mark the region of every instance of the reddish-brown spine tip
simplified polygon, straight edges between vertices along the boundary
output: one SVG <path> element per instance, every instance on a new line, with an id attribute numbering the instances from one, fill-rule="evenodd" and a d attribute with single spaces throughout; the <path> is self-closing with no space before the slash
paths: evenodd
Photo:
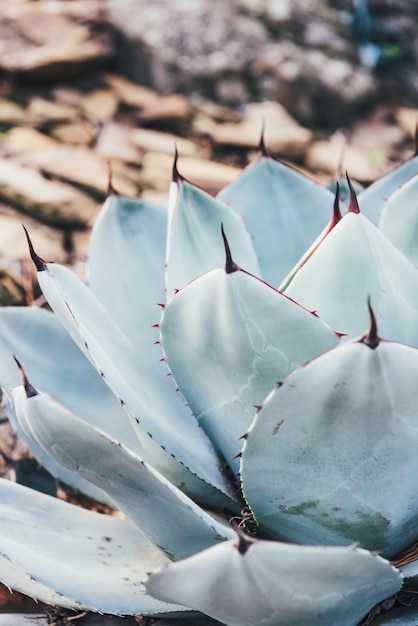
<path id="1" fill-rule="evenodd" d="M 380 343 L 380 339 L 378 335 L 376 317 L 373 309 L 371 305 L 371 300 L 369 295 L 368 300 L 368 306 L 370 317 L 370 327 L 368 332 L 362 337 L 360 341 L 372 349 L 376 349 Z"/>
<path id="2" fill-rule="evenodd" d="M 223 223 L 221 223 L 221 231 L 225 249 L 226 260 L 225 263 L 225 272 L 228 274 L 236 272 L 239 268 L 233 260 L 230 249 L 229 244 L 224 231 Z"/>
<path id="3" fill-rule="evenodd" d="M 46 268 L 46 263 L 42 258 L 37 255 L 33 247 L 33 245 L 28 233 L 28 232 L 24 225 L 22 225 L 27 239 L 30 255 L 36 267 L 37 271 L 44 271 Z"/>
<path id="4" fill-rule="evenodd" d="M 25 372 L 21 364 L 14 354 L 13 357 L 18 367 L 21 376 L 22 382 L 22 384 L 25 390 L 27 399 L 28 398 L 33 397 L 39 395 L 38 391 L 36 389 L 28 380 Z"/>
<path id="5" fill-rule="evenodd" d="M 259 144 L 259 148 L 258 146 L 259 152 L 261 157 L 267 157 L 269 156 L 268 152 L 266 148 L 265 139 L 265 123 L 263 120 L 263 122 L 260 139 Z"/>
<path id="6" fill-rule="evenodd" d="M 333 215 L 330 224 L 330 229 L 334 228 L 334 227 L 342 218 L 341 212 L 340 209 L 340 193 L 339 184 L 337 180 L 336 185 L 336 190 L 333 208 Z"/>
<path id="7" fill-rule="evenodd" d="M 107 195 L 110 196 L 118 196 L 120 195 L 113 186 L 112 181 L 112 174 L 113 174 L 112 170 L 112 166 L 110 161 L 109 160 L 107 164 L 108 168 L 108 180 Z"/>
<path id="8" fill-rule="evenodd" d="M 350 201 L 348 209 L 348 212 L 359 214 L 360 213 L 360 209 L 358 204 L 357 195 L 352 184 L 350 179 L 348 175 L 348 173 L 346 173 L 347 182 L 350 190 Z"/>
<path id="9" fill-rule="evenodd" d="M 174 157 L 172 172 L 172 182 L 179 184 L 183 179 L 178 170 L 178 153 L 177 146 L 175 146 L 175 150 Z"/>
<path id="10" fill-rule="evenodd" d="M 239 526 L 235 525 L 235 531 L 237 534 L 237 541 L 236 546 L 238 551 L 241 555 L 245 555 L 251 547 L 253 545 L 257 542 L 255 539 L 248 536 L 243 531 Z"/>

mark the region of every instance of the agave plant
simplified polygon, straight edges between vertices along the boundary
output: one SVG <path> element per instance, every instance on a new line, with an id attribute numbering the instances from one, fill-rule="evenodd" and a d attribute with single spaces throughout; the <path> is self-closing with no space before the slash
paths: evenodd
<path id="1" fill-rule="evenodd" d="M 308 178 L 268 156 L 262 142 L 259 158 L 215 198 L 181 177 L 175 160 L 168 210 L 111 191 L 92 232 L 85 283 L 66 267 L 44 261 L 28 242 L 43 293 L 52 311 L 36 307 L 0 308 L 0 377 L 5 407 L 13 426 L 35 457 L 61 481 L 116 509 L 114 515 L 101 515 L 6 480 L 0 480 L 0 582 L 51 605 L 122 615 L 160 616 L 181 622 L 199 613 L 230 626 L 355 626 L 379 603 L 413 587 L 418 568 L 413 556 L 403 556 L 418 540 L 418 424 L 416 396 L 418 373 L 418 280 L 414 234 L 418 221 L 414 203 L 418 166 L 417 155 L 357 196 L 351 185 L 348 203 Z M 416 624 L 417 615 L 411 607 L 402 624 Z"/>

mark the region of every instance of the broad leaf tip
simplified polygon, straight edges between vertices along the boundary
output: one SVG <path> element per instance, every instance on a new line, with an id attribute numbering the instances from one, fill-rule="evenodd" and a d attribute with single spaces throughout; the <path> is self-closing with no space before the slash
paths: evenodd
<path id="1" fill-rule="evenodd" d="M 358 204 L 357 195 L 354 188 L 348 175 L 348 173 L 346 173 L 347 182 L 350 190 L 350 201 L 348 209 L 348 212 L 359 214 L 360 213 L 360 209 Z"/>
<path id="2" fill-rule="evenodd" d="M 23 228 L 25 232 L 28 244 L 30 255 L 36 267 L 37 271 L 44 271 L 46 268 L 46 263 L 42 258 L 37 255 L 35 251 L 27 230 L 25 226 L 23 226 Z"/>
<path id="3" fill-rule="evenodd" d="M 34 396 L 39 395 L 37 390 L 36 389 L 29 381 L 23 368 L 23 367 L 14 354 L 13 357 L 16 363 L 20 373 L 22 381 L 22 384 L 25 390 L 27 398 L 34 397 Z"/>
<path id="4" fill-rule="evenodd" d="M 228 241 L 224 231 L 223 223 L 221 223 L 221 231 L 225 249 L 226 260 L 225 263 L 225 272 L 228 274 L 238 271 L 239 268 L 233 260 L 232 257 Z"/>
<path id="5" fill-rule="evenodd" d="M 379 345 L 380 341 L 377 330 L 377 323 L 375 314 L 371 304 L 370 295 L 368 298 L 368 306 L 370 317 L 370 327 L 368 332 L 362 337 L 360 341 L 369 347 L 369 348 L 374 349 Z"/>

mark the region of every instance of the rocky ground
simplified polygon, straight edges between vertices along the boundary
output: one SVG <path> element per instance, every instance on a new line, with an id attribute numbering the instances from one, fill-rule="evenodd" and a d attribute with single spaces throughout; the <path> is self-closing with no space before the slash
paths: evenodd
<path id="1" fill-rule="evenodd" d="M 325 185 L 346 169 L 351 177 L 365 186 L 413 152 L 417 113 L 412 96 L 374 100 L 366 115 L 336 116 L 336 100 L 329 101 L 332 124 L 321 123 L 285 98 L 287 109 L 273 95 L 280 92 L 266 88 L 262 101 L 251 100 L 248 93 L 232 102 L 229 93 L 243 93 L 243 82 L 235 80 L 242 69 L 238 63 L 235 75 L 224 71 L 210 100 L 202 89 L 186 90 L 180 80 L 164 87 L 144 78 L 144 85 L 133 82 L 125 70 L 126 36 L 108 19 L 116 7 L 105 0 L 0 0 L 0 305 L 33 303 L 39 296 L 22 226 L 26 225 L 37 251 L 43 258 L 68 264 L 82 275 L 87 252 L 90 229 L 106 197 L 109 181 L 119 193 L 136 196 L 164 205 L 170 180 L 175 147 L 179 153 L 179 171 L 186 177 L 214 194 L 236 177 L 244 166 L 256 157 L 263 127 L 268 152 L 292 164 Z M 0 423 L 0 473 L 13 477 L 16 461 L 25 459 L 25 452 L 15 439 L 7 423 Z M 27 601 L 0 588 L 0 613 L 13 603 L 17 610 L 28 610 Z M 277 22 L 284 19 L 278 8 L 292 3 L 264 3 Z M 258 3 L 247 1 L 246 21 L 254 12 Z M 291 84 L 293 97 L 304 98 L 295 81 Z M 269 41 L 272 60 L 279 51 Z M 255 38 L 261 27 L 254 26 Z M 311 39 L 315 30 L 311 24 Z"/>

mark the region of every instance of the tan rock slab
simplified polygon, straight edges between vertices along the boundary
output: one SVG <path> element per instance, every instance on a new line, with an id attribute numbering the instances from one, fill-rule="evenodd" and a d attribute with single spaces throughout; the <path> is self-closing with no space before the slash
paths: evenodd
<path id="1" fill-rule="evenodd" d="M 418 108 L 406 107 L 401 107 L 396 110 L 395 116 L 398 123 L 411 138 L 415 138 L 416 129 L 418 124 Z"/>
<path id="2" fill-rule="evenodd" d="M 137 128 L 130 132 L 132 142 L 143 151 L 157 152 L 165 154 L 174 155 L 176 147 L 180 155 L 189 156 L 196 156 L 198 153 L 198 146 L 191 140 L 185 139 L 173 134 L 147 129 Z"/>
<path id="3" fill-rule="evenodd" d="M 8 159 L 1 158 L 0 163 L 0 198 L 16 207 L 20 210 L 47 224 L 62 227 L 84 227 L 93 219 L 97 212 L 97 203 L 84 193 L 70 186 L 58 181 L 47 180 L 37 171 Z"/>
<path id="4" fill-rule="evenodd" d="M 22 122 L 25 118 L 26 115 L 24 107 L 10 100 L 1 97 L 0 102 L 0 123 L 15 123 Z"/>
<path id="5" fill-rule="evenodd" d="M 0 67 L 6 71 L 22 74 L 33 79 L 60 78 L 69 74 L 84 73 L 90 68 L 102 66 L 107 58 L 115 52 L 110 32 L 96 34 L 87 23 L 78 22 L 73 15 L 66 14 L 62 8 L 72 3 L 45 1 L 10 4 L 3 12 L 3 30 L 2 35 L 3 45 L 0 51 Z"/>
<path id="6" fill-rule="evenodd" d="M 2 143 L 2 148 L 7 151 L 14 154 L 38 149 L 53 145 L 56 145 L 57 141 L 34 128 L 26 127 L 14 127 L 5 133 Z"/>
<path id="7" fill-rule="evenodd" d="M 241 171 L 240 169 L 220 163 L 197 158 L 185 157 L 180 157 L 178 163 L 178 168 L 181 175 L 195 184 L 212 193 L 217 193 L 225 186 L 237 178 Z M 167 191 L 172 178 L 173 157 L 163 154 L 150 152 L 144 155 L 142 177 L 143 182 L 146 187 L 162 192 Z"/>
<path id="8" fill-rule="evenodd" d="M 284 154 L 292 157 L 303 154 L 307 146 L 313 138 L 310 130 L 299 125 L 297 121 L 292 118 L 283 106 L 275 102 L 262 102 L 248 105 L 244 120 L 239 123 L 231 123 L 215 124 L 211 130 L 208 126 L 208 131 L 213 141 L 217 144 L 251 148 L 258 147 L 263 130 L 267 150 L 273 154 Z"/>
<path id="9" fill-rule="evenodd" d="M 192 112 L 190 103 L 187 97 L 180 94 L 174 94 L 160 97 L 156 102 L 139 112 L 138 117 L 141 120 L 149 122 L 176 120 L 188 120 L 190 117 Z"/>
<path id="10" fill-rule="evenodd" d="M 113 88 L 122 102 L 131 107 L 141 109 L 153 106 L 160 98 L 158 93 L 148 88 L 132 82 L 120 76 L 107 74 L 105 77 L 105 82 Z"/>
<path id="11" fill-rule="evenodd" d="M 119 122 L 112 121 L 103 126 L 99 134 L 96 146 L 96 150 L 98 154 L 107 159 L 124 161 L 128 163 L 140 164 L 142 161 L 142 157 L 141 153 L 134 143 L 133 138 L 133 134 L 135 131 L 128 126 Z"/>
<path id="12" fill-rule="evenodd" d="M 85 120 L 77 120 L 76 121 L 62 124 L 59 124 L 51 129 L 51 135 L 61 142 L 66 144 L 75 145 L 90 145 L 94 140 L 97 133 Z"/>
<path id="13" fill-rule="evenodd" d="M 76 107 L 62 104 L 37 96 L 33 96 L 29 101 L 26 113 L 28 122 L 40 123 L 72 121 L 77 118 L 79 114 Z"/>
<path id="14" fill-rule="evenodd" d="M 341 141 L 332 141 L 320 140 L 313 143 L 308 149 L 306 155 L 306 165 L 308 169 L 315 171 L 321 171 L 336 176 L 341 172 L 347 171 L 350 177 L 360 182 L 366 183 L 376 180 L 384 171 L 386 162 L 382 155 L 373 155 L 368 151 L 352 145 L 345 146 Z"/>
<path id="15" fill-rule="evenodd" d="M 29 233 L 35 249 L 40 256 L 47 261 L 52 261 L 62 263 L 67 263 L 67 254 L 64 249 L 62 232 L 51 228 L 32 219 L 28 216 L 24 216 L 0 206 L 0 257 L 16 260 L 29 259 L 29 252 L 26 237 L 23 229 L 22 224 L 26 227 Z"/>
<path id="16" fill-rule="evenodd" d="M 43 173 L 83 187 L 99 197 L 103 199 L 107 193 L 109 178 L 109 167 L 105 160 L 89 148 L 78 146 L 59 145 L 31 152 L 23 158 L 22 162 L 40 169 Z M 135 195 L 138 189 L 125 177 L 115 174 L 114 186 L 122 193 L 128 195 Z"/>
<path id="17" fill-rule="evenodd" d="M 111 120 L 117 114 L 119 103 L 119 99 L 115 91 L 108 89 L 98 89 L 86 95 L 80 102 L 80 106 L 82 113 L 94 122 L 105 123 Z"/>

